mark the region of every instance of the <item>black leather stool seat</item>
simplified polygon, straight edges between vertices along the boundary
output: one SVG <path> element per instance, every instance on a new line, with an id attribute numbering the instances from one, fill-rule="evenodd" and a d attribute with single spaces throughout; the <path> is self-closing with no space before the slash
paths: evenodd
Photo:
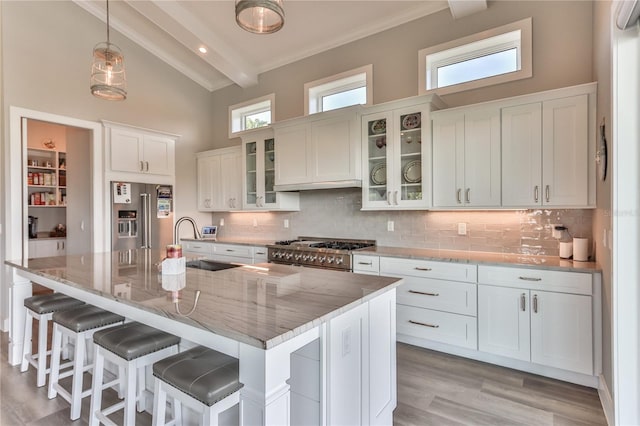
<path id="1" fill-rule="evenodd" d="M 24 306 L 28 309 L 38 314 L 47 314 L 80 306 L 86 303 L 60 293 L 53 293 L 51 294 L 43 294 L 34 296 L 24 299 Z"/>
<path id="2" fill-rule="evenodd" d="M 98 331 L 93 336 L 94 343 L 128 361 L 132 360 L 151 353 L 176 345 L 180 342 L 180 338 L 173 335 L 143 324 L 135 322 L 134 322 Z"/>
<path id="3" fill-rule="evenodd" d="M 59 324 L 70 330 L 77 332 L 81 332 L 124 321 L 124 317 L 91 305 L 85 305 L 72 309 L 54 313 L 52 318 L 54 322 Z"/>
<path id="4" fill-rule="evenodd" d="M 184 352 L 166 358 L 153 364 L 153 375 L 208 406 L 212 405 L 242 388 L 243 384 L 239 382 L 239 360 L 235 358 L 205 347 L 198 346 Z"/>

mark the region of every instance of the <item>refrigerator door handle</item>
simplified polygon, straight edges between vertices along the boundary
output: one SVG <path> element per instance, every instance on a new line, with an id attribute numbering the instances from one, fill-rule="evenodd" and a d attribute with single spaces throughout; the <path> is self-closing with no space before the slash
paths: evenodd
<path id="1" fill-rule="evenodd" d="M 151 208 L 150 203 L 150 196 L 146 193 L 139 194 L 141 198 L 142 218 L 142 244 L 141 248 L 150 248 L 151 232 L 151 227 L 150 212 Z"/>

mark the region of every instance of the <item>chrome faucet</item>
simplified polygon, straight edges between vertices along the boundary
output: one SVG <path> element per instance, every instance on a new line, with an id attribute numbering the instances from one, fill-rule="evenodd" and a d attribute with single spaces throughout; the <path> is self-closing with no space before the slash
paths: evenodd
<path id="1" fill-rule="evenodd" d="M 179 228 L 181 224 L 185 221 L 190 222 L 192 226 L 194 231 L 194 235 L 195 239 L 201 239 L 202 237 L 199 230 L 197 225 L 194 219 L 190 217 L 182 217 L 176 221 L 174 228 L 174 234 L 173 243 L 178 245 L 179 241 Z"/>

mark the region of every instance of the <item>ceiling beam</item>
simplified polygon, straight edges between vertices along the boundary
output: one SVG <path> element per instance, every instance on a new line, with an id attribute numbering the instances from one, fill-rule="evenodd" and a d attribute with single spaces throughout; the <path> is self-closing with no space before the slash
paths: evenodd
<path id="1" fill-rule="evenodd" d="M 175 39 L 200 57 L 235 83 L 242 87 L 249 87 L 258 83 L 258 76 L 255 66 L 241 58 L 237 51 L 230 46 L 197 16 L 191 12 L 179 2 L 156 0 L 148 2 L 125 0 L 131 7 L 144 16 Z M 198 48 L 203 45 L 209 50 L 206 54 L 198 54 Z"/>

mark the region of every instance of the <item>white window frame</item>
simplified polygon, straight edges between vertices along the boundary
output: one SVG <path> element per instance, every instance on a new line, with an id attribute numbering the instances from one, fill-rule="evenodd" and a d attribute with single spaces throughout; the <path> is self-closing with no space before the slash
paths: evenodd
<path id="1" fill-rule="evenodd" d="M 418 90 L 420 95 L 432 93 L 444 95 L 532 77 L 532 18 L 530 17 L 522 20 L 455 40 L 420 50 L 418 54 L 419 70 L 419 86 Z M 431 82 L 437 82 L 437 68 L 466 60 L 473 59 L 507 50 L 514 47 L 518 48 L 518 61 L 519 69 L 515 71 L 443 87 L 428 88 Z M 508 35 L 516 31 L 520 31 L 520 38 L 519 42 Z"/>
<path id="2" fill-rule="evenodd" d="M 266 111 L 271 111 L 271 120 L 265 127 L 269 125 L 274 121 L 275 111 L 275 94 L 271 92 L 271 94 L 229 106 L 228 110 L 229 116 L 229 138 L 234 138 L 239 136 L 245 132 L 253 129 L 245 129 L 244 127 L 245 117 L 251 115 Z"/>
<path id="3" fill-rule="evenodd" d="M 331 76 L 310 82 L 304 84 L 304 114 L 308 115 L 320 112 L 323 112 L 322 105 L 322 101 L 323 97 L 355 89 L 361 87 L 363 81 L 362 76 L 364 73 L 364 81 L 366 89 L 366 103 L 363 105 L 372 105 L 373 101 L 373 89 L 372 80 L 373 66 L 371 64 L 350 70 Z"/>

